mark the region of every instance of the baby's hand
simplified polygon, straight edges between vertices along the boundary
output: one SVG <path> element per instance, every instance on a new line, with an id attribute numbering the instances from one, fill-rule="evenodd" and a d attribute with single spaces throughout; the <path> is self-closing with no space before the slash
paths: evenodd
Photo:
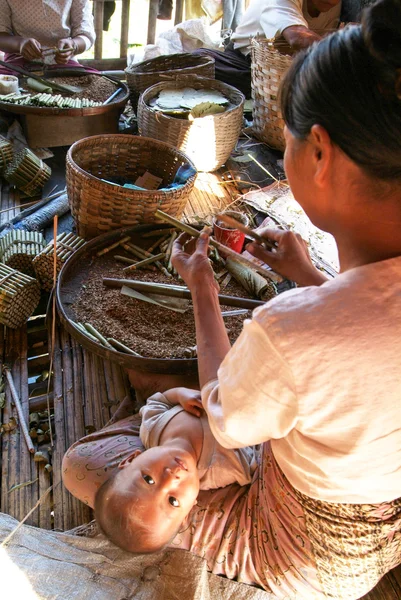
<path id="1" fill-rule="evenodd" d="M 201 395 L 199 390 L 195 390 L 183 387 L 174 388 L 165 392 L 166 397 L 175 404 L 181 404 L 184 410 L 192 414 L 197 417 L 200 417 L 202 413 Z"/>

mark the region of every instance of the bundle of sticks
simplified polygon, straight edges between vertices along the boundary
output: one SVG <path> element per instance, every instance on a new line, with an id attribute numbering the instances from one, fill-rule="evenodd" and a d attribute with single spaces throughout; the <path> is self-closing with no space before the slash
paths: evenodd
<path id="1" fill-rule="evenodd" d="M 54 269 L 54 251 L 56 246 L 56 275 L 58 275 L 63 265 L 72 254 L 85 243 L 84 239 L 72 233 L 65 232 L 57 236 L 55 244 L 53 239 L 34 259 L 33 264 L 36 276 L 40 284 L 41 288 L 47 291 L 51 291 L 53 287 Z"/>
<path id="2" fill-rule="evenodd" d="M 39 302 L 40 298 L 40 289 L 36 279 L 28 276 L 6 265 L 0 264 L 0 322 L 11 328 L 20 328 L 33 313 Z"/>
<path id="3" fill-rule="evenodd" d="M 7 166 L 12 160 L 14 156 L 14 152 L 12 144 L 8 140 L 2 136 L 0 136 L 0 173 L 2 173 Z"/>
<path id="4" fill-rule="evenodd" d="M 0 101 L 7 103 L 16 104 L 20 106 L 35 106 L 53 108 L 71 109 L 72 108 L 88 108 L 102 106 L 103 102 L 99 102 L 86 98 L 73 98 L 65 97 L 60 94 L 56 95 L 44 92 L 42 93 L 33 94 L 19 93 L 14 93 L 0 96 Z"/>
<path id="5" fill-rule="evenodd" d="M 7 233 L 4 237 L 0 238 L 0 260 L 10 267 L 28 275 L 34 276 L 34 270 L 32 264 L 33 259 L 42 251 L 45 246 L 45 240 L 43 235 L 38 232 L 30 232 L 23 230 L 17 229 Z"/>
<path id="6" fill-rule="evenodd" d="M 51 173 L 51 169 L 29 149 L 25 149 L 15 154 L 12 160 L 8 165 L 4 172 L 4 176 L 7 181 L 22 191 L 28 196 L 33 196 L 40 192 L 44 185 L 50 177 Z"/>

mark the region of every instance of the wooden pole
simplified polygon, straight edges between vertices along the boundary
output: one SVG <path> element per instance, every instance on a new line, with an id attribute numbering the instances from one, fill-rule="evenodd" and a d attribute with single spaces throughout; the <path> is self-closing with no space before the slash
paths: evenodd
<path id="1" fill-rule="evenodd" d="M 103 278 L 103 284 L 108 287 L 117 288 L 124 286 L 130 287 L 139 291 L 147 293 L 151 293 L 187 299 L 191 299 L 191 293 L 186 287 L 166 284 L 157 284 L 152 282 L 148 282 L 126 279 Z M 258 300 L 224 295 L 219 294 L 218 297 L 220 305 L 231 306 L 242 308 L 253 309 L 264 304 L 264 302 Z"/>
<path id="2" fill-rule="evenodd" d="M 25 421 L 22 406 L 15 387 L 11 372 L 7 367 L 4 370 L 13 400 L 18 414 L 19 421 L 29 452 L 33 454 L 36 452 L 29 434 L 28 427 Z"/>

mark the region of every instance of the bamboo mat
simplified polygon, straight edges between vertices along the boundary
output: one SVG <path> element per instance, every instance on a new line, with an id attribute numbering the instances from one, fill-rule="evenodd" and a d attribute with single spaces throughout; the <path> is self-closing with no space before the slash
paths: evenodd
<path id="1" fill-rule="evenodd" d="M 232 184 L 222 181 L 220 173 L 199 173 L 185 209 L 183 217 L 188 222 L 193 221 L 195 217 L 202 219 L 212 214 L 214 214 L 224 209 L 230 205 L 235 201 L 235 189 Z"/>
<path id="2" fill-rule="evenodd" d="M 54 400 L 54 445 L 51 449 L 52 474 L 46 471 L 44 462 L 36 463 L 27 448 L 19 427 L 1 436 L 1 479 L 0 510 L 20 520 L 25 516 L 52 483 L 53 491 L 33 514 L 26 523 L 46 529 L 68 530 L 91 520 L 90 509 L 70 495 L 65 489 L 61 480 L 61 463 L 65 452 L 71 444 L 89 432 L 103 427 L 122 399 L 130 393 L 128 378 L 121 368 L 86 351 L 61 328 L 57 326 L 53 370 L 54 389 L 51 395 Z M 29 418 L 29 405 L 33 405 L 38 394 L 46 394 L 48 381 L 38 381 L 49 366 L 47 332 L 43 315 L 28 322 L 27 326 L 17 330 L 0 327 L 0 363 L 10 366 L 15 385 L 23 406 L 26 422 Z M 15 415 L 15 410 L 11 403 L 11 395 L 7 392 L 1 418 L 1 423 L 8 423 Z"/>

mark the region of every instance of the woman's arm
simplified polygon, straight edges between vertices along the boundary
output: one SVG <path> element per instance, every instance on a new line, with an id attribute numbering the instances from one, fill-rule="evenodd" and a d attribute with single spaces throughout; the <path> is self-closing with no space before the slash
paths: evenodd
<path id="1" fill-rule="evenodd" d="M 218 299 L 218 286 L 214 278 L 213 271 L 208 259 L 209 234 L 203 231 L 197 241 L 195 250 L 192 255 L 186 251 L 186 247 L 191 237 L 184 233 L 177 239 L 174 245 L 172 259 L 173 264 L 191 291 L 196 329 L 199 379 L 201 388 L 208 382 L 216 378 L 219 366 L 230 349 L 230 344 L 222 316 Z"/>
<path id="2" fill-rule="evenodd" d="M 71 5 L 70 22 L 71 32 L 70 37 L 79 43 L 79 38 L 83 41 L 83 45 L 76 54 L 81 53 L 92 46 L 96 38 L 91 8 L 88 0 L 73 0 Z"/>
<path id="3" fill-rule="evenodd" d="M 0 32 L 0 50 L 4 52 L 21 54 L 26 60 L 40 59 L 42 56 L 41 44 L 35 38 L 26 38 L 19 36 L 15 36 L 5 32 Z"/>

